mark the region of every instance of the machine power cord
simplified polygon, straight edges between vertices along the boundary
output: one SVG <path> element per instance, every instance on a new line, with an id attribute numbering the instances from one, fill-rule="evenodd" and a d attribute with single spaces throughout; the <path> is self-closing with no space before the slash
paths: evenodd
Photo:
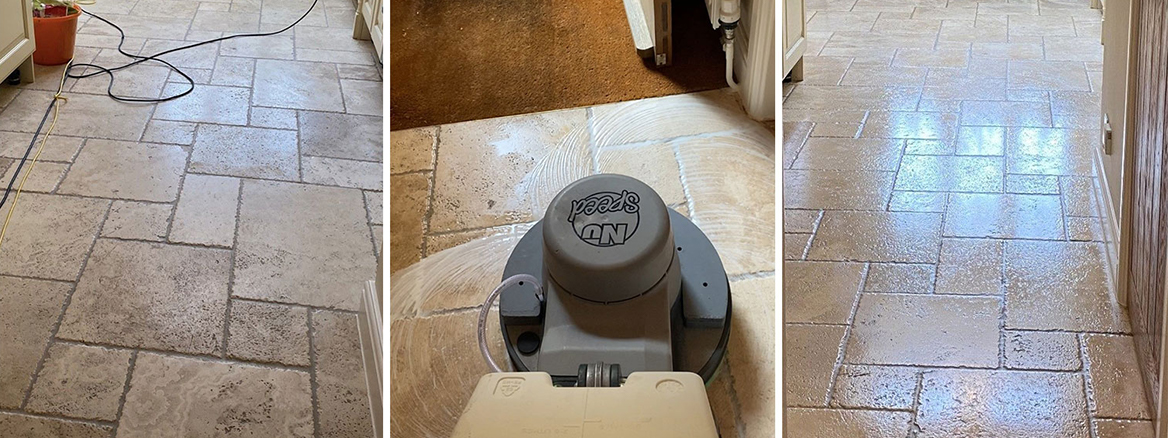
<path id="1" fill-rule="evenodd" d="M 544 298 L 542 288 L 538 279 L 531 275 L 527 274 L 517 274 L 509 277 L 502 282 L 492 291 L 483 304 L 478 317 L 477 331 L 479 348 L 483 357 L 493 372 L 497 373 L 502 371 L 501 367 L 495 362 L 491 356 L 486 339 L 486 321 L 492 306 L 502 290 L 515 285 L 523 285 L 524 282 L 529 282 L 535 286 L 537 298 L 542 302 Z"/>
<path id="2" fill-rule="evenodd" d="M 0 210 L 2 210 L 13 190 L 14 185 L 33 150 L 50 113 L 54 114 L 53 121 L 41 142 L 41 146 L 16 190 L 12 206 L 9 210 L 3 226 L 0 230 L 0 245 L 6 231 L 22 187 L 32 169 L 56 123 L 57 118 L 56 114 L 59 110 L 58 100 L 66 100 L 62 95 L 66 78 L 82 79 L 104 74 L 108 76 L 110 80 L 106 95 L 117 101 L 135 103 L 158 103 L 173 100 L 190 94 L 195 88 L 195 81 L 182 70 L 159 57 L 169 54 L 235 38 L 272 36 L 283 33 L 297 25 L 312 12 L 319 0 L 314 0 L 309 8 L 293 23 L 279 30 L 270 32 L 235 34 L 194 43 L 167 50 L 148 56 L 137 55 L 126 52 L 123 48 L 126 36 L 122 28 L 97 14 L 82 9 L 81 12 L 109 25 L 118 31 L 120 38 L 117 48 L 118 52 L 135 60 L 124 65 L 108 68 L 90 63 L 74 63 L 70 60 L 63 72 L 57 93 L 53 97 L 25 152 L 16 167 L 0 201 Z M 177 94 L 159 98 L 139 98 L 115 95 L 113 89 L 116 78 L 113 73 L 148 61 L 160 62 L 184 78 L 188 85 L 187 89 Z M 79 66 L 88 72 L 73 73 L 72 69 Z M 97 71 L 87 71 L 91 68 Z"/>

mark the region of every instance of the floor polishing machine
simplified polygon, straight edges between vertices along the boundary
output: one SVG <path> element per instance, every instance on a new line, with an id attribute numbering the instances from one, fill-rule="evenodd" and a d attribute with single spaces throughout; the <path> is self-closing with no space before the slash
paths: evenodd
<path id="1" fill-rule="evenodd" d="M 696 225 L 683 215 L 667 207 L 658 194 L 642 181 L 624 175 L 598 174 L 570 183 L 552 201 L 545 215 L 519 241 L 505 266 L 502 283 L 489 296 L 479 316 L 479 348 L 493 371 L 481 379 L 452 436 L 481 438 L 541 436 L 602 437 L 678 437 L 713 438 L 718 436 L 705 390 L 721 365 L 730 333 L 731 297 L 728 279 L 715 247 Z M 504 343 L 513 372 L 504 372 L 491 356 L 486 340 L 486 319 L 496 298 Z"/>

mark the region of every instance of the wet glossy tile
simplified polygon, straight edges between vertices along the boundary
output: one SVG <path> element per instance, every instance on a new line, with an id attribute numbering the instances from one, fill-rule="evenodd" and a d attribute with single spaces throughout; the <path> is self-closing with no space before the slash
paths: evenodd
<path id="1" fill-rule="evenodd" d="M 269 436 L 312 437 L 313 421 L 310 376 L 303 372 L 162 355 L 144 352 L 138 355 L 117 433 L 119 437 L 158 437 L 158 431 L 167 431 L 177 436 L 202 436 L 229 433 L 240 436 Z"/>
<path id="2" fill-rule="evenodd" d="M 1086 72 L 1082 62 L 1066 61 L 1010 61 L 1009 68 L 1009 87 L 1014 88 L 1029 89 L 1091 91 Z"/>
<path id="3" fill-rule="evenodd" d="M 847 260 L 881 262 L 936 263 L 940 237 L 940 214 L 922 213 L 848 212 L 842 211 L 826 211 L 807 257 L 812 260 Z"/>
<path id="4" fill-rule="evenodd" d="M 938 370 L 924 373 L 919 411 L 916 418 L 923 437 L 987 436 L 1022 436 L 1038 438 L 1090 438 L 1083 378 L 1078 373 L 1065 373 L 1010 371 Z"/>
<path id="5" fill-rule="evenodd" d="M 389 266 L 391 273 L 408 266 L 421 259 L 423 247 L 423 233 L 426 228 L 425 219 L 429 204 L 430 180 L 428 173 L 414 173 L 390 176 L 390 212 L 391 222 L 390 243 L 391 253 Z"/>
<path id="6" fill-rule="evenodd" d="M 179 184 L 187 159 L 187 152 L 179 146 L 90 139 L 82 150 L 59 189 L 59 193 L 89 196 L 160 202 L 172 202 L 178 197 Z"/>
<path id="7" fill-rule="evenodd" d="M 934 276 L 936 269 L 934 265 L 920 264 L 874 263 L 870 266 L 865 282 L 864 291 L 871 292 L 931 293 L 934 283 Z"/>
<path id="8" fill-rule="evenodd" d="M 937 139 L 948 139 L 954 136 L 958 119 L 956 114 L 929 112 L 872 112 L 865 122 L 861 137 L 888 138 Z"/>
<path id="9" fill-rule="evenodd" d="M 1155 435 L 1153 422 L 1149 421 L 1117 420 L 1105 420 L 1095 419 L 1094 424 L 1097 438 L 1153 438 Z"/>
<path id="10" fill-rule="evenodd" d="M 233 300 L 231 304 L 230 317 L 228 328 L 227 353 L 228 357 L 255 362 L 278 363 L 293 366 L 310 366 L 308 310 L 301 307 L 241 300 Z"/>
<path id="11" fill-rule="evenodd" d="M 953 155 L 955 150 L 955 146 L 953 142 L 948 140 L 928 140 L 910 139 L 906 141 L 905 154 L 914 155 Z"/>
<path id="12" fill-rule="evenodd" d="M 1014 241 L 1006 244 L 1005 253 L 1007 284 L 1007 298 L 1006 327 L 1014 329 L 1096 331 L 1101 332 L 1128 332 L 1129 326 L 1126 317 L 1119 306 L 1113 302 L 1107 289 L 1106 273 L 1104 269 L 1105 257 L 1102 247 L 1095 243 L 1069 242 Z M 1072 271 L 1076 275 L 1066 275 Z"/>
<path id="13" fill-rule="evenodd" d="M 895 86 L 922 86 L 928 69 L 920 67 L 891 67 L 883 63 L 853 63 L 844 76 L 840 84 L 846 86 L 890 87 Z"/>
<path id="14" fill-rule="evenodd" d="M 1081 369 L 1082 364 L 1079 345 L 1076 335 L 1072 333 L 1053 332 L 1005 331 L 1004 336 L 1005 341 L 1004 354 L 1004 365 L 1011 369 L 1038 370 L 1052 370 L 1075 371 Z"/>
<path id="15" fill-rule="evenodd" d="M 601 148 L 597 151 L 597 160 L 598 168 L 601 173 L 613 173 L 631 176 L 649 185 L 662 199 L 667 204 L 677 204 L 687 202 L 681 182 L 680 169 L 672 148 L 665 143 Z"/>
<path id="16" fill-rule="evenodd" d="M 919 371 L 914 368 L 858 365 L 842 365 L 838 373 L 831 402 L 832 407 L 886 409 L 912 409 Z"/>
<path id="17" fill-rule="evenodd" d="M 1001 127 L 978 127 L 966 126 L 961 128 L 957 134 L 955 152 L 958 155 L 991 155 L 995 156 L 1004 154 L 1005 148 L 1006 129 Z"/>
<path id="18" fill-rule="evenodd" d="M 233 292 L 235 296 L 282 302 L 355 310 L 359 301 L 358 295 L 365 282 L 373 278 L 376 267 L 362 193 L 357 190 L 265 181 L 243 181 L 237 236 Z"/>
<path id="19" fill-rule="evenodd" d="M 815 226 L 818 222 L 821 216 L 821 212 L 817 210 L 800 210 L 784 209 L 783 214 L 783 224 L 784 232 L 801 233 L 810 233 L 814 231 Z"/>
<path id="20" fill-rule="evenodd" d="M 783 256 L 784 260 L 798 260 L 803 259 L 804 255 L 809 243 L 814 235 L 807 233 L 784 233 L 783 248 Z"/>
<path id="21" fill-rule="evenodd" d="M 788 170 L 783 172 L 784 207 L 806 209 L 835 209 L 884 210 L 891 195 L 895 176 L 894 172 L 853 171 L 798 170 Z"/>
<path id="22" fill-rule="evenodd" d="M 750 365 L 737 368 L 732 374 L 740 413 L 748 432 L 748 436 L 775 436 L 776 391 L 775 370 L 775 341 L 776 316 L 774 312 L 776 298 L 774 292 L 776 285 L 774 276 L 734 281 L 731 285 L 743 307 L 756 310 L 738 313 L 742 317 L 733 319 L 731 330 L 742 335 L 729 340 L 727 360 L 731 363 L 745 363 Z"/>
<path id="23" fill-rule="evenodd" d="M 1104 241 L 1105 236 L 1103 230 L 1100 218 L 1090 217 L 1065 217 L 1067 225 L 1068 238 L 1073 241 Z"/>
<path id="24" fill-rule="evenodd" d="M 1112 418 L 1149 419 L 1151 414 L 1144 392 L 1145 387 L 1141 375 L 1140 363 L 1134 353 L 1135 347 L 1131 336 L 1085 335 L 1090 384 L 1093 391 L 1092 414 L 1101 417 Z"/>
<path id="25" fill-rule="evenodd" d="M 809 323 L 846 324 L 860 289 L 860 285 L 863 277 L 864 264 L 855 263 L 806 262 L 783 262 L 783 288 L 785 323 Z"/>
<path id="26" fill-rule="evenodd" d="M 919 191 L 991 192 L 1001 192 L 1003 184 L 1003 159 L 996 157 L 936 156 L 918 155 L 905 155 L 901 163 L 895 186 L 896 190 Z"/>
<path id="27" fill-rule="evenodd" d="M 1054 175 L 1093 175 L 1092 160 L 1093 148 L 1097 140 L 1097 132 L 1077 130 L 1026 128 L 1008 130 L 1007 137 L 1008 153 L 1010 157 L 1007 164 L 1008 171 L 1012 173 Z"/>
<path id="28" fill-rule="evenodd" d="M 300 148 L 302 153 L 307 155 L 355 160 L 382 161 L 382 117 L 303 111 L 299 115 L 299 130 L 301 134 Z"/>
<path id="29" fill-rule="evenodd" d="M 230 273 L 230 253 L 224 250 L 174 246 L 150 243 L 101 239 L 96 244 L 62 321 L 58 338 L 124 346 L 168 350 L 196 354 L 219 354 L 221 349 L 224 315 L 226 310 L 228 278 Z"/>
<path id="30" fill-rule="evenodd" d="M 1003 250 L 1001 241 L 985 239 L 942 239 L 940 261 L 937 267 L 937 277 L 936 292 L 946 294 L 998 295 L 1002 293 L 1002 276 Z"/>
<path id="31" fill-rule="evenodd" d="M 1068 216 L 1075 216 L 1092 217 L 1099 216 L 1098 211 L 1098 204 L 1095 196 L 1094 181 L 1092 178 L 1082 177 L 1060 177 L 1060 189 L 1063 194 L 1063 200 L 1065 207 L 1065 211 Z"/>
<path id="32" fill-rule="evenodd" d="M 783 165 L 784 169 L 789 169 L 797 158 L 798 155 L 813 129 L 814 124 L 810 122 L 783 122 Z"/>
<path id="33" fill-rule="evenodd" d="M 30 412 L 59 415 L 68 417 L 111 421 L 116 420 L 120 399 L 126 383 L 132 352 L 128 350 L 117 350 L 73 344 L 55 343 L 49 349 L 42 369 L 32 390 L 26 409 Z"/>
<path id="34" fill-rule="evenodd" d="M 899 164 L 904 142 L 900 140 L 890 139 L 815 138 L 813 138 L 807 140 L 798 157 L 790 167 L 794 169 L 895 171 Z"/>
<path id="35" fill-rule="evenodd" d="M 125 239 L 157 241 L 162 241 L 166 239 L 167 229 L 172 212 L 173 206 L 169 204 L 164 204 L 124 201 L 113 201 L 109 215 L 102 227 L 101 236 Z"/>
<path id="36" fill-rule="evenodd" d="M 805 75 L 802 84 L 815 85 L 838 85 L 852 62 L 852 58 L 848 57 L 835 57 L 805 56 L 803 60 L 804 61 Z"/>
<path id="37" fill-rule="evenodd" d="M 884 87 L 851 87 L 847 88 L 806 85 L 801 85 L 795 89 L 783 104 L 785 108 L 834 109 L 865 110 L 914 111 L 920 96 L 919 90 L 908 88 Z"/>
<path id="38" fill-rule="evenodd" d="M 88 423 L 12 413 L 0 413 L 0 428 L 11 434 L 11 438 L 37 438 L 49 436 L 64 438 L 104 438 L 110 436 L 112 428 L 108 426 L 104 426 Z"/>
<path id="39" fill-rule="evenodd" d="M 261 59 L 256 61 L 256 71 L 252 96 L 252 103 L 261 106 L 296 109 L 340 112 L 345 111 L 341 87 L 335 67 L 328 64 L 277 60 Z"/>
<path id="40" fill-rule="evenodd" d="M 889 204 L 888 211 L 899 212 L 926 212 L 939 213 L 944 212 L 945 207 L 948 198 L 948 194 L 943 192 L 926 192 L 894 191 Z"/>
<path id="41" fill-rule="evenodd" d="M 1052 122 L 1050 113 L 1049 104 L 1037 102 L 997 101 L 966 101 L 961 103 L 962 117 L 962 126 L 1009 126 L 1050 127 Z"/>
<path id="42" fill-rule="evenodd" d="M 841 344 L 845 328 L 841 326 L 809 325 L 785 325 L 783 334 L 784 338 L 784 399 L 787 406 L 826 406 L 831 376 L 837 359 L 838 349 L 830 346 Z"/>
<path id="43" fill-rule="evenodd" d="M 864 125 L 857 123 L 817 123 L 814 127 L 811 133 L 811 137 L 830 137 L 853 138 L 857 137 Z"/>
<path id="44" fill-rule="evenodd" d="M 910 294 L 862 294 L 848 343 L 845 363 L 982 367 L 991 368 L 998 366 L 998 329 L 1001 301 L 996 298 L 982 298 L 948 297 Z"/>
<path id="45" fill-rule="evenodd" d="M 246 125 L 248 120 L 249 90 L 245 88 L 199 85 L 191 93 L 181 98 L 158 104 L 153 117 L 156 119 L 178 121 L 212 123 L 235 125 Z M 187 89 L 187 84 L 171 84 L 163 91 L 168 95 L 177 94 Z"/>
<path id="46" fill-rule="evenodd" d="M 0 407 L 12 409 L 20 408 L 42 355 L 46 344 L 49 340 L 71 286 L 69 283 L 0 276 L 0 327 L 7 335 L 0 338 L 0 350 L 6 354 L 0 355 Z"/>
<path id="47" fill-rule="evenodd" d="M 364 437 L 374 435 L 360 341 L 357 316 L 352 314 L 317 310 L 312 313 L 312 325 L 313 346 L 316 357 L 316 368 L 315 381 L 320 434 L 324 436 L 343 437 Z"/>
<path id="48" fill-rule="evenodd" d="M 260 128 L 211 125 L 200 125 L 187 171 L 229 176 L 290 180 L 299 179 L 299 161 L 297 153 L 297 132 Z"/>
<path id="49" fill-rule="evenodd" d="M 794 438 L 848 437 L 882 438 L 900 438 L 906 435 L 910 429 L 911 413 L 875 410 L 851 410 L 789 408 L 786 412 L 786 430 L 790 431 L 787 437 Z"/>
<path id="50" fill-rule="evenodd" d="M 97 199 L 25 193 L 21 195 L 8 227 L 3 244 L 5 255 L 0 258 L 0 275 L 16 275 L 70 281 L 76 280 L 110 205 L 110 201 Z M 7 217 L 12 201 L 0 209 L 0 216 Z"/>
<path id="51" fill-rule="evenodd" d="M 1059 194 L 1059 182 L 1057 177 L 1044 175 L 1030 175 L 1008 174 L 1006 177 L 1006 193 L 1033 194 L 1040 194 L 1055 195 Z"/>
<path id="52" fill-rule="evenodd" d="M 53 132 L 58 135 L 135 141 L 140 138 L 151 115 L 152 107 L 143 105 L 134 105 L 117 102 L 103 95 L 74 94 L 69 96 L 68 110 L 62 109 L 62 114 L 84 114 L 85 117 L 70 118 L 71 123 L 60 123 Z M 53 93 L 25 90 L 0 113 L 0 130 L 33 133 L 38 125 L 48 104 L 52 99 Z"/>
<path id="53" fill-rule="evenodd" d="M 1061 202 L 1057 196 L 1043 195 L 999 194 L 962 194 L 951 194 L 946 217 L 944 235 L 948 237 L 977 237 L 1042 239 L 1061 240 L 1066 236 L 1062 220 Z"/>

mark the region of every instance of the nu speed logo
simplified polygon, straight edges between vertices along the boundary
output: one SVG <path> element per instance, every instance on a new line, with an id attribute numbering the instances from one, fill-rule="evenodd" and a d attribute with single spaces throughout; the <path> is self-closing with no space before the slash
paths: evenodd
<path id="1" fill-rule="evenodd" d="M 583 242 L 600 247 L 607 247 L 624 244 L 636 232 L 639 222 L 639 195 L 634 192 L 624 190 L 619 193 L 613 192 L 597 192 L 581 199 L 572 200 L 570 213 L 567 219 L 572 224 L 576 234 Z"/>

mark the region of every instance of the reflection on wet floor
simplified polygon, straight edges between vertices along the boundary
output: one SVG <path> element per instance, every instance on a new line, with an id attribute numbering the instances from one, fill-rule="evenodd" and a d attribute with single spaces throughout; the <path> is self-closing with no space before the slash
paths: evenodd
<path id="1" fill-rule="evenodd" d="M 1104 238 L 1097 208 L 1092 154 L 1099 137 L 1100 13 L 1085 0 L 1025 0 L 1006 3 L 957 0 L 808 0 L 808 47 L 804 82 L 784 83 L 783 122 L 785 366 L 789 436 L 924 437 L 993 436 L 1046 437 L 1151 437 L 1152 430 L 1126 314 L 1109 289 Z"/>

